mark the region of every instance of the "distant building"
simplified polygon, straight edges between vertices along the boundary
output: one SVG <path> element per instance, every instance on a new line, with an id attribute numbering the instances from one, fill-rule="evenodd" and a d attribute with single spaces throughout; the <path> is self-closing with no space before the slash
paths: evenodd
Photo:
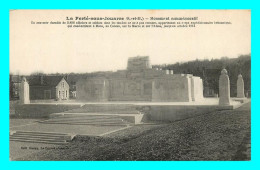
<path id="1" fill-rule="evenodd" d="M 68 100 L 70 95 L 69 94 L 69 85 L 65 78 L 62 76 L 44 76 L 40 75 L 42 76 L 30 76 L 28 79 L 28 80 L 30 87 L 30 100 L 45 100 L 49 99 L 62 100 Z"/>
<path id="2" fill-rule="evenodd" d="M 71 91 L 71 97 L 75 99 L 76 99 L 76 93 L 77 95 L 76 91 Z"/>
<path id="3" fill-rule="evenodd" d="M 70 90 L 69 88 L 70 92 L 70 98 L 75 99 L 76 99 L 76 82 L 71 81 L 69 84 L 70 86 Z M 67 80 L 68 80 L 68 79 L 67 78 Z"/>

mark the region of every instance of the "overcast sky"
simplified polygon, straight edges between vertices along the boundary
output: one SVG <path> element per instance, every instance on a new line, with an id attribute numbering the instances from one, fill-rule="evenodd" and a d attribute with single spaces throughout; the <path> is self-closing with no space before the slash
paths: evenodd
<path id="1" fill-rule="evenodd" d="M 27 74 L 37 71 L 41 71 L 45 73 L 60 73 L 79 72 L 108 71 L 121 69 L 125 69 L 127 65 L 127 58 L 137 56 L 150 56 L 151 64 L 167 64 L 198 59 L 203 59 L 220 58 L 226 56 L 232 58 L 236 57 L 241 54 L 247 54 L 251 53 L 251 17 L 250 11 L 242 10 L 231 10 L 191 11 L 185 10 L 179 11 L 175 10 L 169 11 L 160 10 L 128 11 L 89 11 L 85 10 L 73 11 L 50 11 L 16 10 L 10 12 L 10 72 L 14 73 Z M 110 17 L 121 16 L 130 17 L 134 16 L 147 17 L 198 17 L 199 21 L 229 21 L 233 24 L 225 25 L 198 25 L 194 28 L 155 28 L 131 28 L 127 29 L 113 28 L 67 28 L 66 25 L 41 25 L 31 24 L 31 21 L 65 21 L 67 16 L 72 17 L 97 16 Z"/>

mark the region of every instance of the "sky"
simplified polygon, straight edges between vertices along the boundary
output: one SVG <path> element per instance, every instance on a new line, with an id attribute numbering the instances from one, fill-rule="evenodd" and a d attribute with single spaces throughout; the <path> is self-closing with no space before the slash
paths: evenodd
<path id="1" fill-rule="evenodd" d="M 151 64 L 170 64 L 198 59 L 208 59 L 226 57 L 233 58 L 243 54 L 251 54 L 251 14 L 250 10 L 113 10 L 104 10 L 102 11 L 96 10 L 14 10 L 10 12 L 10 72 L 16 74 L 30 74 L 34 72 L 55 73 L 80 73 L 100 71 L 115 71 L 127 68 L 127 58 L 137 56 L 149 56 Z M 84 17 L 170 17 L 198 17 L 198 21 L 223 21 L 230 22 L 233 24 L 198 25 L 194 28 L 92 28 L 69 28 L 64 24 L 50 24 L 46 25 L 40 24 L 31 24 L 32 21 L 36 22 L 53 21 L 66 21 L 66 17 L 78 17 Z"/>

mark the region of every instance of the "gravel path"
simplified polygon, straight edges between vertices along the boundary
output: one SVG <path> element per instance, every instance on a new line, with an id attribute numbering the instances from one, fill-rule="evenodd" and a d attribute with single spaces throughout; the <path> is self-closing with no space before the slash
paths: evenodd
<path id="1" fill-rule="evenodd" d="M 154 125 L 147 125 L 137 126 L 108 135 L 105 137 L 77 137 L 73 142 L 69 144 L 67 150 L 55 151 L 41 151 L 19 159 L 24 160 L 250 160 L 251 158 L 251 134 L 250 126 L 251 122 L 251 103 L 248 103 L 243 106 L 235 110 L 222 111 L 218 111 L 174 122 L 170 124 Z"/>

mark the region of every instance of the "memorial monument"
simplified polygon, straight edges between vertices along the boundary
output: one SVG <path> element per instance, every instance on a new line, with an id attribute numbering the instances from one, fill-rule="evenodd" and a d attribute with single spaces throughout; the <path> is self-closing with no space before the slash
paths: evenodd
<path id="1" fill-rule="evenodd" d="M 148 56 L 142 57 L 137 57 L 132 57 L 128 59 L 127 70 L 119 70 L 111 74 L 102 76 L 98 76 L 80 80 L 76 83 L 77 95 L 77 100 L 82 101 L 145 101 L 168 102 L 186 102 L 197 101 L 203 99 L 203 85 L 201 77 L 196 77 L 190 74 L 173 74 L 173 70 L 164 70 L 152 69 L 150 65 L 150 61 Z"/>
<path id="2" fill-rule="evenodd" d="M 20 94 L 19 98 L 20 104 L 30 104 L 29 93 L 29 85 L 26 79 L 27 78 L 23 78 L 20 86 Z"/>
<path id="3" fill-rule="evenodd" d="M 219 105 L 225 106 L 226 105 L 230 105 L 230 83 L 229 78 L 227 74 L 227 70 L 225 69 L 224 68 L 221 72 L 220 78 L 219 81 Z"/>
<path id="4" fill-rule="evenodd" d="M 240 75 L 242 74 L 238 75 L 237 86 L 237 98 L 245 98 L 244 89 L 244 83 L 242 75 Z"/>

